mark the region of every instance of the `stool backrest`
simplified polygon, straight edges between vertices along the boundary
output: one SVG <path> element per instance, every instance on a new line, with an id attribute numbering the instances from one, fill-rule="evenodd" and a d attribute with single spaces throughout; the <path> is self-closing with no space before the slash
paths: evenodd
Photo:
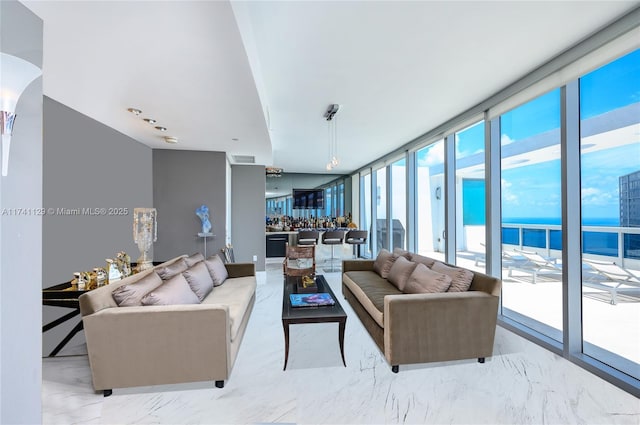
<path id="1" fill-rule="evenodd" d="M 339 240 L 341 244 L 342 243 L 344 239 L 345 232 L 343 231 L 336 231 L 328 230 L 330 231 L 325 231 L 322 236 L 322 239 L 323 243 L 327 240 Z"/>
<path id="2" fill-rule="evenodd" d="M 345 241 L 346 243 L 355 244 L 366 243 L 368 236 L 368 231 L 364 230 L 352 230 L 348 231 L 345 237 Z"/>
<path id="3" fill-rule="evenodd" d="M 319 237 L 319 232 L 314 230 L 307 230 L 303 231 L 299 231 L 297 236 L 298 238 L 298 242 L 302 241 L 300 240 L 309 241 L 314 240 L 316 244 L 317 244 Z"/>

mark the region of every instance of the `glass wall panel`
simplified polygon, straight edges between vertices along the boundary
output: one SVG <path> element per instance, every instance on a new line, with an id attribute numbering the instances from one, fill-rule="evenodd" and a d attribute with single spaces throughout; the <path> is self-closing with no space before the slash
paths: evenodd
<path id="1" fill-rule="evenodd" d="M 340 183 L 337 187 L 337 202 L 336 217 L 340 217 L 345 216 L 345 198 L 344 183 Z"/>
<path id="2" fill-rule="evenodd" d="M 519 322 L 558 341 L 562 342 L 562 298 L 561 249 L 550 249 L 551 231 L 561 231 L 560 93 L 559 88 L 500 116 L 501 138 L 501 200 L 502 222 L 509 236 L 502 243 L 503 292 L 502 297 L 503 315 Z M 515 234 L 513 229 L 517 229 L 517 244 L 511 244 Z"/>
<path id="3" fill-rule="evenodd" d="M 386 168 L 383 167 L 375 171 L 376 175 L 376 187 L 375 191 L 376 201 L 376 241 L 377 245 L 373 255 L 377 255 L 380 249 L 389 249 L 389 242 L 387 230 L 387 212 L 386 177 Z"/>
<path id="4" fill-rule="evenodd" d="M 325 204 L 324 215 L 328 217 L 332 217 L 333 206 L 333 202 L 332 195 L 333 191 L 331 187 L 327 187 L 325 190 Z"/>
<path id="5" fill-rule="evenodd" d="M 639 49 L 580 78 L 581 186 L 582 201 L 583 321 L 583 352 L 639 379 L 640 373 L 640 143 L 640 51 Z"/>
<path id="6" fill-rule="evenodd" d="M 391 164 L 390 168 L 391 176 L 391 190 L 390 197 L 392 201 L 390 206 L 392 222 L 392 247 L 406 249 L 406 231 L 407 227 L 406 218 L 407 217 L 406 210 L 407 203 L 406 192 L 406 159 L 404 158 Z"/>
<path id="7" fill-rule="evenodd" d="M 361 190 L 360 195 L 361 202 L 360 209 L 360 221 L 359 230 L 367 230 L 371 235 L 371 216 L 372 210 L 371 197 L 372 193 L 371 182 L 371 173 L 360 177 L 361 184 L 360 185 Z M 365 246 L 361 246 L 361 255 L 367 258 L 372 258 L 371 236 L 368 239 L 369 243 Z"/>
<path id="8" fill-rule="evenodd" d="M 444 140 L 440 140 L 417 151 L 416 156 L 416 228 L 417 232 L 416 249 L 419 254 L 445 261 L 445 242 L 444 238 L 445 224 L 445 201 L 444 178 Z"/>
<path id="9" fill-rule="evenodd" d="M 484 135 L 485 127 L 483 120 L 455 134 L 456 182 L 456 264 L 469 269 L 485 272 L 486 266 L 485 256 L 486 252 L 485 219 L 485 184 L 484 147 L 485 139 Z"/>

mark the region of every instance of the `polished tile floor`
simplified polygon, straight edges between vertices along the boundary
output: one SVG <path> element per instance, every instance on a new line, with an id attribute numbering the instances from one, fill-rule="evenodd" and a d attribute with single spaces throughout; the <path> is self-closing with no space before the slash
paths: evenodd
<path id="1" fill-rule="evenodd" d="M 231 377 L 223 389 L 216 389 L 211 382 L 178 385 L 116 389 L 108 399 L 93 391 L 87 357 L 83 355 L 43 359 L 43 424 L 250 424 L 267 423 L 334 424 L 422 423 L 435 424 L 640 424 L 640 400 L 552 353 L 502 328 L 497 329 L 494 356 L 482 365 L 473 360 L 400 367 L 400 374 L 394 374 L 346 302 L 342 303 L 348 315 L 345 343 L 346 369 L 341 363 L 336 324 L 295 325 L 291 327 L 291 346 L 287 370 L 283 371 L 284 343 L 281 319 L 282 278 L 280 264 L 273 262 L 267 265 L 267 271 L 258 273 L 257 301 Z M 325 273 L 335 293 L 340 295 L 340 273 Z"/>

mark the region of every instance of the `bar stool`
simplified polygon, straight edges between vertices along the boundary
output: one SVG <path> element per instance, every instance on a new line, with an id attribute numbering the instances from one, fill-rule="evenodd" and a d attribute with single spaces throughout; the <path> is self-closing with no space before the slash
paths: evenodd
<path id="1" fill-rule="evenodd" d="M 357 247 L 357 255 L 355 258 L 360 258 L 360 249 L 361 245 L 366 244 L 368 236 L 368 231 L 364 230 L 349 230 L 345 236 L 345 243 L 353 245 L 353 253 L 355 257 L 356 251 L 356 245 Z"/>
<path id="2" fill-rule="evenodd" d="M 319 238 L 319 232 L 314 230 L 306 230 L 302 231 L 299 231 L 297 237 L 298 235 L 297 245 L 317 245 Z"/>
<path id="3" fill-rule="evenodd" d="M 334 245 L 342 245 L 343 243 L 345 232 L 343 231 L 338 231 L 328 230 L 323 233 L 321 238 L 322 244 L 331 245 L 331 259 L 330 257 L 331 268 L 324 271 L 331 271 L 329 272 L 339 271 L 339 269 L 335 269 L 333 265 L 334 255 Z"/>

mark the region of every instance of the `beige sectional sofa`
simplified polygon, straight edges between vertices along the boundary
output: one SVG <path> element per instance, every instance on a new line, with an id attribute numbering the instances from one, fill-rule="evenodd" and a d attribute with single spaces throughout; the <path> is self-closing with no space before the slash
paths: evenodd
<path id="1" fill-rule="evenodd" d="M 153 268 L 83 294 L 79 300 L 85 333 L 94 389 L 103 391 L 105 396 L 109 396 L 114 388 L 206 381 L 215 381 L 216 387 L 223 387 L 231 372 L 254 305 L 256 288 L 255 267 L 253 263 L 218 264 L 227 275 L 223 283 L 212 280 L 217 285 L 205 296 L 199 291 L 189 294 L 183 289 L 186 282 L 193 287 L 195 271 L 203 272 L 202 263 L 190 264 L 186 271 L 182 265 L 191 257 L 181 256 Z M 146 295 L 143 300 L 154 305 L 140 305 L 140 300 L 131 303 L 131 294 L 144 288 L 145 282 L 157 282 L 158 276 L 173 270 L 182 270 L 181 275 L 162 281 L 162 285 Z M 183 300 L 171 305 L 164 305 L 162 289 L 170 287 L 169 282 L 181 284 Z"/>
<path id="2" fill-rule="evenodd" d="M 375 260 L 343 260 L 342 290 L 344 295 L 385 357 L 394 372 L 398 373 L 399 365 L 476 358 L 482 363 L 488 357 L 492 355 L 501 285 L 500 279 L 476 272 L 453 269 L 451 265 L 442 263 L 433 267 L 435 260 L 397 249 L 393 254 L 386 252 L 388 263 L 381 268 L 380 256 Z M 432 270 L 438 267 L 455 277 L 459 274 L 466 276 L 468 288 L 459 287 L 447 293 L 452 279 Z M 416 289 L 415 284 L 425 278 L 429 278 L 430 289 Z M 395 285 L 404 278 L 404 290 L 415 293 L 405 293 Z M 390 272 L 395 270 L 394 283 L 389 281 Z M 395 259 L 403 257 L 394 269 Z M 389 255 L 395 258 L 389 261 Z"/>

